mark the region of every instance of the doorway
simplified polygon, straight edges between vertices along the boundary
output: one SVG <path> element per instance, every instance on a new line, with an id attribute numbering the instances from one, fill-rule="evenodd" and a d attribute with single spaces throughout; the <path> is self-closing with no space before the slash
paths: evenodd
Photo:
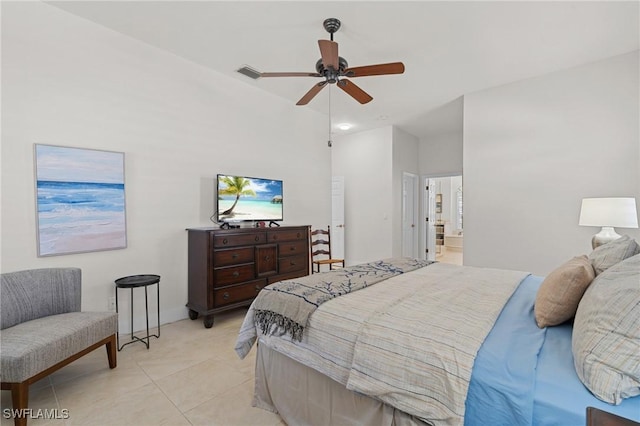
<path id="1" fill-rule="evenodd" d="M 425 190 L 423 210 L 425 214 L 425 232 L 423 232 L 423 241 L 425 241 L 425 253 L 427 259 L 447 263 L 463 265 L 464 232 L 463 209 L 463 188 L 461 175 L 433 178 L 424 177 L 424 186 Z"/>

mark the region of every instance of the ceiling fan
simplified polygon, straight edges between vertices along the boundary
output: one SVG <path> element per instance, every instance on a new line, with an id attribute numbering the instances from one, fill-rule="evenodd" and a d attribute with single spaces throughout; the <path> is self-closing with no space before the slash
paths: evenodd
<path id="1" fill-rule="evenodd" d="M 331 40 L 318 40 L 321 56 L 315 65 L 317 73 L 299 72 L 268 72 L 260 73 L 260 77 L 323 77 L 324 81 L 317 83 L 298 101 L 296 105 L 306 105 L 328 84 L 335 84 L 349 95 L 362 104 L 370 102 L 373 98 L 354 83 L 346 78 L 381 75 L 402 74 L 405 68 L 403 63 L 399 62 L 353 67 L 349 67 L 347 61 L 338 55 L 338 43 L 333 41 L 333 34 L 341 27 L 341 22 L 335 18 L 328 18 L 323 23 L 325 30 L 330 33 Z"/>

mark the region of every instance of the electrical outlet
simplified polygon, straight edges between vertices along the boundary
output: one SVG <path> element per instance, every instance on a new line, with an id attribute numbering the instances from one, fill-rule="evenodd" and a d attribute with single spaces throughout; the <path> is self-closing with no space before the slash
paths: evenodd
<path id="1" fill-rule="evenodd" d="M 116 311 L 116 301 L 115 297 L 109 297 L 108 302 L 108 310 L 114 312 Z"/>

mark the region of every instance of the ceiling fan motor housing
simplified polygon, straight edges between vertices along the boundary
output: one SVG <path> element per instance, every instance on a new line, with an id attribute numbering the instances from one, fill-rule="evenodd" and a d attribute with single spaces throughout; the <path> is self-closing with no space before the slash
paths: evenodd
<path id="1" fill-rule="evenodd" d="M 348 63 L 343 57 L 339 57 L 338 61 L 339 65 L 339 69 L 334 71 L 332 67 L 325 68 L 321 57 L 317 62 L 315 67 L 317 72 L 326 78 L 328 82 L 332 84 L 337 82 L 339 77 L 345 75 L 344 71 L 348 68 Z"/>

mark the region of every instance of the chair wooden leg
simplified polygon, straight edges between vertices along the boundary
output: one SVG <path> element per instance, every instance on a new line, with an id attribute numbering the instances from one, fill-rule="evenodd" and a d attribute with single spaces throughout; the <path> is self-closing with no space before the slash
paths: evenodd
<path id="1" fill-rule="evenodd" d="M 14 426 L 27 426 L 27 413 L 29 394 L 29 385 L 24 382 L 21 383 L 13 383 L 11 386 L 12 403 L 13 407 L 13 413 L 16 414 L 14 418 Z"/>
<path id="2" fill-rule="evenodd" d="M 115 333 L 105 345 L 107 353 L 109 365 L 110 369 L 116 368 L 117 364 L 117 349 L 116 336 Z"/>

